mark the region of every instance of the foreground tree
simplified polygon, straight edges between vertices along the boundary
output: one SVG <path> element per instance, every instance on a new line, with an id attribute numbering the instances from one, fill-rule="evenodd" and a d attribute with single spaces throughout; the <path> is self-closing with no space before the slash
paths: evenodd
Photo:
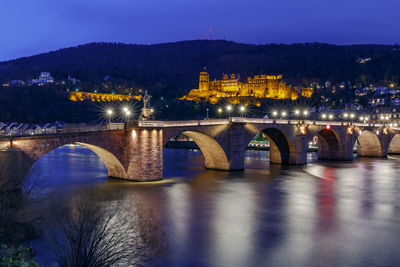
<path id="1" fill-rule="evenodd" d="M 72 201 L 71 205 L 56 209 L 60 212 L 53 221 L 50 235 L 53 242 L 56 259 L 60 266 L 133 266 L 142 265 L 150 261 L 166 255 L 168 250 L 163 233 L 155 222 L 151 213 L 146 212 L 138 202 L 124 201 L 125 204 L 115 201 L 109 202 L 100 202 L 92 197 L 79 198 Z"/>
<path id="2" fill-rule="evenodd" d="M 10 151 L 3 151 L 0 155 L 0 266 L 38 266 L 33 258 L 35 253 L 32 249 L 21 246 L 21 243 L 38 234 L 36 226 L 36 223 L 39 218 L 36 206 L 41 200 L 37 185 L 40 179 L 40 174 L 37 172 L 31 176 L 25 176 L 26 172 L 30 166 L 29 162 L 23 160 L 23 154 Z"/>

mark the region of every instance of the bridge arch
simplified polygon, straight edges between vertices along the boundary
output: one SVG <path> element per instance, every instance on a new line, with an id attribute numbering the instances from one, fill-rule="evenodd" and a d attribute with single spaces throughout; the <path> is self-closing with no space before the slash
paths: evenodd
<path id="1" fill-rule="evenodd" d="M 268 140 L 270 147 L 270 163 L 291 164 L 296 164 L 296 151 L 294 143 L 284 131 L 278 128 L 270 127 L 261 130 L 263 137 Z M 248 142 L 245 142 L 246 148 L 255 135 L 253 134 Z"/>
<path id="2" fill-rule="evenodd" d="M 197 145 L 201 151 L 205 160 L 205 168 L 209 169 L 230 170 L 229 162 L 225 152 L 221 145 L 212 137 L 207 134 L 198 131 L 186 130 L 174 133 L 174 137 L 175 136 L 182 134 L 191 138 Z M 169 138 L 167 142 L 171 139 Z"/>
<path id="3" fill-rule="evenodd" d="M 389 144 L 388 153 L 396 154 L 400 154 L 400 134 L 395 134 L 390 143 Z"/>
<path id="4" fill-rule="evenodd" d="M 127 178 L 127 173 L 121 162 L 116 158 L 114 154 L 113 154 L 107 150 L 101 147 L 85 143 L 77 142 L 76 143 L 76 144 L 81 145 L 89 149 L 99 156 L 108 170 L 108 175 L 109 177 L 122 178 Z"/>
<path id="5" fill-rule="evenodd" d="M 318 158 L 321 159 L 335 160 L 342 158 L 344 154 L 344 148 L 342 140 L 337 132 L 333 129 L 323 128 L 317 132 L 312 134 L 309 141 L 315 136 L 319 137 L 318 138 Z"/>
<path id="6" fill-rule="evenodd" d="M 29 169 L 39 160 L 50 152 L 65 145 L 72 144 L 82 145 L 90 150 L 100 157 L 102 161 L 107 169 L 109 177 L 127 178 L 127 173 L 120 160 L 112 153 L 106 149 L 97 145 L 90 144 L 85 142 L 76 142 L 72 141 L 62 142 L 57 141 L 50 144 L 46 143 L 45 144 L 46 140 L 20 140 L 13 142 L 13 148 L 19 149 L 22 152 L 27 156 L 24 161 L 20 164 L 30 166 Z"/>
<path id="7" fill-rule="evenodd" d="M 383 155 L 383 151 L 381 142 L 377 134 L 371 130 L 363 130 L 357 139 L 357 152 L 358 156 L 371 157 L 382 157 Z"/>

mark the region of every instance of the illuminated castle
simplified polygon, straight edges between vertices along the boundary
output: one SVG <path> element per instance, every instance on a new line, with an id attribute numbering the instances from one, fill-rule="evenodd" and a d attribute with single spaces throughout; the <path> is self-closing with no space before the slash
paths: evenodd
<path id="1" fill-rule="evenodd" d="M 233 104 L 239 104 L 242 98 L 253 98 L 256 105 L 260 105 L 261 103 L 260 99 L 268 98 L 273 99 L 289 99 L 293 101 L 297 99 L 300 94 L 303 97 L 310 98 L 313 93 L 313 88 L 300 88 L 288 86 L 282 79 L 282 75 L 257 75 L 253 77 L 248 77 L 246 82 L 240 82 L 240 75 L 231 74 L 229 77 L 226 73 L 221 80 L 210 81 L 209 75 L 206 71 L 200 72 L 199 83 L 199 88 L 191 90 L 188 95 L 181 97 L 180 100 L 200 101 L 203 100 L 209 101 L 212 105 L 218 103 L 223 97 Z"/>

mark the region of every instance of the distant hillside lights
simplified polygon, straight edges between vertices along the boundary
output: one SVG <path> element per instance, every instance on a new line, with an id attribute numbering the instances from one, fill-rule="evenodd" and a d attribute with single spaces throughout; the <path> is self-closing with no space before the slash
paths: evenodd
<path id="1" fill-rule="evenodd" d="M 23 86 L 27 85 L 30 86 L 35 85 L 42 86 L 47 84 L 51 84 L 55 82 L 54 78 L 51 76 L 50 72 L 41 72 L 39 77 L 36 79 L 27 80 L 26 82 L 22 80 L 12 80 L 8 83 L 5 83 L 2 85 L 6 87 L 11 86 Z"/>
<path id="2" fill-rule="evenodd" d="M 50 74 L 50 72 L 41 72 L 39 78 L 37 79 L 33 79 L 29 82 L 33 85 L 34 84 L 36 84 L 40 86 L 51 83 L 54 83 L 54 79 Z"/>
<path id="3" fill-rule="evenodd" d="M 239 104 L 241 99 L 248 97 L 253 98 L 253 103 L 259 106 L 261 103 L 260 99 L 270 98 L 271 99 L 289 99 L 293 101 L 299 97 L 299 93 L 303 97 L 310 98 L 314 92 L 312 88 L 300 88 L 288 86 L 282 79 L 282 75 L 257 75 L 253 77 L 248 77 L 246 82 L 240 82 L 240 75 L 231 74 L 229 77 L 226 73 L 221 80 L 209 81 L 209 75 L 206 71 L 200 72 L 199 83 L 199 88 L 191 90 L 188 95 L 181 97 L 180 100 L 199 101 L 204 100 L 214 104 L 218 103 L 223 98 L 227 98 L 228 101 L 233 104 Z"/>
<path id="4" fill-rule="evenodd" d="M 139 101 L 141 101 L 142 97 L 141 96 L 133 95 L 111 94 L 98 93 L 84 92 L 75 91 L 69 93 L 69 100 L 76 102 L 87 100 L 89 100 L 93 102 L 104 102 L 125 101 L 129 101 L 135 99 Z"/>

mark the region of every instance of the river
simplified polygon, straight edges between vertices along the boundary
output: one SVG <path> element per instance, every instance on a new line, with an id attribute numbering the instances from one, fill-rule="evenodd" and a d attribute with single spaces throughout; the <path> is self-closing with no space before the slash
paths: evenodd
<path id="1" fill-rule="evenodd" d="M 269 163 L 268 151 L 248 151 L 245 160 L 246 171 L 225 172 L 204 169 L 201 152 L 197 150 L 164 149 L 164 172 L 165 184 L 139 185 L 123 181 L 108 179 L 105 166 L 97 156 L 83 146 L 69 145 L 55 150 L 44 157 L 35 165 L 32 173 L 46 181 L 45 187 L 71 196 L 81 188 L 92 189 L 99 188 L 110 191 L 119 190 L 118 199 L 122 201 L 130 194 L 152 209 L 166 234 L 170 255 L 163 263 L 172 266 L 394 266 L 400 263 L 400 159 L 393 156 L 388 159 L 359 158 L 351 162 L 319 162 L 315 153 L 308 154 L 310 164 L 303 166 L 282 166 Z M 49 266 L 54 260 L 43 238 L 30 243 L 38 251 L 37 260 L 45 266 Z"/>

